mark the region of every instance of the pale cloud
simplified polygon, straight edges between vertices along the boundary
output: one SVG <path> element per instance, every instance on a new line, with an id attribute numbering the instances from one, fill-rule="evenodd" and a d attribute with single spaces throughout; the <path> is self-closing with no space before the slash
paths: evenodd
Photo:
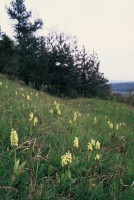
<path id="1" fill-rule="evenodd" d="M 44 28 L 41 32 L 41 34 L 45 34 L 47 29 L 54 27 L 66 33 L 76 35 L 78 38 L 80 44 L 84 44 L 87 49 L 91 52 L 94 50 L 98 53 L 99 58 L 101 62 L 101 70 L 109 79 L 130 80 L 134 80 L 134 39 L 134 0 L 25 0 L 27 9 L 33 11 L 33 16 L 42 18 L 44 22 Z M 7 15 L 4 10 L 5 3 L 9 4 L 10 0 L 2 0 L 0 4 L 0 24 L 2 27 L 2 29 L 11 34 L 11 22 L 9 22 Z"/>

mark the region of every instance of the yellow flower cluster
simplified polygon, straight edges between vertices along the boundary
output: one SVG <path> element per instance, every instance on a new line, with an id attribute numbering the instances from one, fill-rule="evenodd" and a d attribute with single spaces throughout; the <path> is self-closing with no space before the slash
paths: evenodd
<path id="1" fill-rule="evenodd" d="M 116 130 L 120 129 L 119 128 L 119 124 L 116 124 Z"/>
<path id="2" fill-rule="evenodd" d="M 97 118 L 95 116 L 94 118 L 94 122 L 96 125 L 97 121 Z"/>
<path id="3" fill-rule="evenodd" d="M 98 140 L 97 143 L 94 139 L 90 139 L 92 140 L 88 143 L 88 150 L 93 150 L 93 147 L 95 147 L 95 149 L 100 150 L 100 143 Z M 95 160 L 99 160 L 100 158 L 100 154 L 96 154 L 95 159 Z"/>
<path id="4" fill-rule="evenodd" d="M 72 124 L 72 120 L 70 120 L 69 123 Z"/>
<path id="5" fill-rule="evenodd" d="M 18 136 L 16 130 L 12 129 L 11 128 L 11 133 L 10 138 L 11 142 L 11 146 L 18 146 Z"/>
<path id="6" fill-rule="evenodd" d="M 95 159 L 95 160 L 99 160 L 100 158 L 100 154 L 96 154 Z"/>
<path id="7" fill-rule="evenodd" d="M 23 88 L 19 88 L 19 91 L 24 91 L 24 89 Z"/>
<path id="8" fill-rule="evenodd" d="M 34 127 L 38 122 L 38 118 L 33 116 L 35 115 L 32 113 L 30 113 L 29 116 L 29 121 L 33 121 Z"/>
<path id="9" fill-rule="evenodd" d="M 30 95 L 27 95 L 27 100 L 30 100 Z"/>
<path id="10" fill-rule="evenodd" d="M 2 82 L 0 82 L 0 86 L 2 86 Z"/>
<path id="11" fill-rule="evenodd" d="M 99 150 L 100 148 L 100 142 L 98 141 L 97 140 L 95 148 Z"/>
<path id="12" fill-rule="evenodd" d="M 69 164 L 70 163 L 72 163 L 72 156 L 70 152 L 68 151 L 67 153 L 62 156 L 61 157 L 61 163 L 62 167 Z"/>
<path id="13" fill-rule="evenodd" d="M 38 123 L 38 118 L 36 117 L 35 116 L 33 120 L 34 126 Z"/>
<path id="14" fill-rule="evenodd" d="M 73 122 L 74 120 L 74 122 L 78 119 L 76 118 L 81 116 L 81 113 L 77 112 L 74 112 Z"/>
<path id="15" fill-rule="evenodd" d="M 120 127 L 125 126 L 125 122 L 117 124 L 116 125 L 116 129 L 117 131 Z"/>
<path id="16" fill-rule="evenodd" d="M 88 150 L 93 150 L 93 146 L 97 149 L 99 150 L 100 148 L 100 142 L 98 140 L 96 143 L 94 139 L 90 139 L 92 140 L 88 143 Z"/>
<path id="17" fill-rule="evenodd" d="M 54 103 L 56 109 L 56 113 L 60 116 L 61 114 L 60 107 L 59 109 L 60 104 L 59 103 L 58 104 L 56 100 Z"/>
<path id="18" fill-rule="evenodd" d="M 115 128 L 117 131 L 120 127 L 125 125 L 125 122 L 121 123 L 117 124 L 119 123 L 115 124 Z M 112 122 L 108 121 L 109 128 L 112 129 L 113 129 L 114 126 Z"/>
<path id="19" fill-rule="evenodd" d="M 52 109 L 49 111 L 52 115 L 53 113 L 53 111 Z"/>
<path id="20" fill-rule="evenodd" d="M 62 156 L 61 157 L 61 163 L 62 167 L 71 163 L 72 163 L 72 156 L 70 152 L 69 151 Z M 94 149 L 99 150 L 100 150 L 100 142 L 98 141 L 96 141 L 92 138 L 90 142 L 88 144 L 88 148 L 87 146 L 88 150 L 93 150 L 93 148 L 94 146 Z M 79 146 L 79 138 L 77 137 L 74 138 L 73 147 L 78 148 Z M 99 160 L 101 156 L 100 154 L 96 154 L 95 159 L 95 160 Z"/>
<path id="21" fill-rule="evenodd" d="M 73 121 L 76 121 L 77 117 L 77 113 L 75 111 L 74 114 Z"/>
<path id="22" fill-rule="evenodd" d="M 79 141 L 78 137 L 75 137 L 73 146 L 77 148 L 79 147 Z"/>
<path id="23" fill-rule="evenodd" d="M 108 122 L 109 128 L 112 129 L 113 129 L 113 123 L 109 121 Z"/>
<path id="24" fill-rule="evenodd" d="M 33 113 L 30 113 L 29 116 L 29 121 L 32 121 L 34 116 Z"/>

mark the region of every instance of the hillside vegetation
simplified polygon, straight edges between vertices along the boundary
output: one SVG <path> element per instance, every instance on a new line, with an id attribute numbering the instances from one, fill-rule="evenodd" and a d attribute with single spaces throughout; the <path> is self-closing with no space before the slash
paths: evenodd
<path id="1" fill-rule="evenodd" d="M 133 180 L 134 172 L 133 164 L 134 164 L 133 148 L 134 118 L 134 111 L 131 107 L 111 101 L 104 101 L 96 99 L 87 99 L 81 98 L 75 100 L 69 99 L 60 99 L 35 90 L 22 84 L 8 80 L 4 76 L 0 75 L 0 168 L 0 200 L 10 199 L 46 200 L 52 199 L 57 200 L 90 200 L 88 199 L 97 200 L 117 200 L 121 199 L 128 200 L 132 200 L 134 193 L 134 184 Z"/>

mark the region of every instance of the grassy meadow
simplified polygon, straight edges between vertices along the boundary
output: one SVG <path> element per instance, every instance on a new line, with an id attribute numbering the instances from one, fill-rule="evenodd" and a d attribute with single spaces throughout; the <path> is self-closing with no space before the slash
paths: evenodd
<path id="1" fill-rule="evenodd" d="M 134 200 L 134 120 L 134 110 L 132 107 L 117 103 L 114 101 L 105 101 L 97 99 L 86 99 L 82 98 L 74 99 L 62 99 L 37 91 L 18 82 L 7 80 L 4 76 L 0 75 L 0 199 L 3 200 L 88 200 L 120 200 Z"/>

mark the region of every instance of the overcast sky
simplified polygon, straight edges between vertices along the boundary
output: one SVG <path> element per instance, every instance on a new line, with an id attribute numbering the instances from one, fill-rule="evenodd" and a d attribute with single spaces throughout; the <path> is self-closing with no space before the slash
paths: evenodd
<path id="1" fill-rule="evenodd" d="M 80 44 L 85 46 L 88 51 L 92 53 L 93 49 L 97 53 L 100 61 L 101 62 L 100 71 L 104 72 L 105 76 L 110 80 L 125 80 L 129 81 L 134 80 L 134 0 L 25 0 L 27 10 L 31 10 L 33 14 L 33 17 L 42 19 L 44 23 L 44 27 L 40 34 L 44 34 L 51 28 L 55 28 L 60 31 L 64 31 L 65 33 L 74 35 L 77 37 Z M 5 4 L 9 5 L 10 0 L 0 0 L 0 24 L 3 32 L 5 32 L 10 35 L 12 34 L 11 27 L 11 20 L 9 20 L 7 15 L 5 11 Z"/>

